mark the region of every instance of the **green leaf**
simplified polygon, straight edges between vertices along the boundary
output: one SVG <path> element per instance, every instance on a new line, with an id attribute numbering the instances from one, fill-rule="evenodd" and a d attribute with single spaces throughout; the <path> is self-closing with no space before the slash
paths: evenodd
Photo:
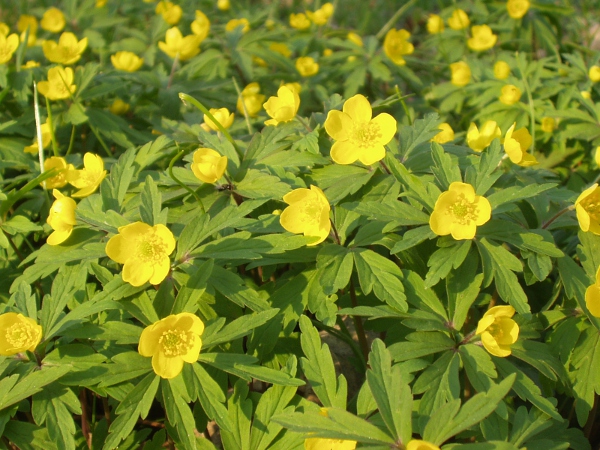
<path id="1" fill-rule="evenodd" d="M 205 229 L 210 218 L 208 214 L 200 212 L 194 214 L 194 216 L 185 226 L 177 241 L 177 250 L 175 258 L 177 261 L 187 257 L 206 237 L 204 228 Z"/>
<path id="2" fill-rule="evenodd" d="M 214 264 L 213 260 L 207 260 L 190 275 L 186 284 L 181 287 L 173 304 L 171 314 L 178 314 L 184 312 L 189 312 L 194 313 L 198 307 L 198 302 L 204 293 L 207 285 L 208 280 L 213 272 Z"/>
<path id="3" fill-rule="evenodd" d="M 394 254 L 404 251 L 413 247 L 425 241 L 425 240 L 432 239 L 436 237 L 435 233 L 432 231 L 429 225 L 426 225 L 406 231 L 403 235 L 401 241 L 396 243 L 389 253 Z"/>
<path id="4" fill-rule="evenodd" d="M 462 240 L 457 242 L 450 246 L 440 248 L 433 253 L 429 259 L 427 264 L 430 268 L 425 279 L 425 287 L 428 288 L 437 284 L 440 280 L 445 278 L 453 268 L 455 269 L 459 268 L 466 258 L 471 246 L 471 240 Z"/>
<path id="5" fill-rule="evenodd" d="M 334 244 L 330 244 L 322 247 L 317 256 L 317 268 L 320 272 L 320 283 L 326 295 L 330 295 L 335 293 L 339 290 L 344 289 L 349 283 L 353 267 L 353 257 L 351 252 L 346 248 L 342 246 Z"/>
<path id="6" fill-rule="evenodd" d="M 401 144 L 401 149 L 400 153 L 403 161 L 406 161 L 410 153 L 420 144 L 427 142 L 440 132 L 438 128 L 440 121 L 438 113 L 432 113 L 425 115 L 424 119 L 417 119 L 412 126 L 406 126 L 400 129 L 400 135 L 399 139 Z"/>
<path id="7" fill-rule="evenodd" d="M 7 221 L 2 224 L 1 228 L 9 234 L 14 235 L 20 233 L 27 234 L 36 231 L 40 231 L 43 229 L 41 226 L 37 225 L 24 216 L 20 215 L 14 215 Z"/>
<path id="8" fill-rule="evenodd" d="M 233 424 L 231 432 L 227 431 L 222 431 L 222 439 L 224 447 L 228 449 L 243 450 L 250 450 L 250 434 L 252 411 L 252 401 L 247 398 L 249 389 L 246 383 L 242 380 L 238 380 L 234 386 L 233 393 L 228 401 L 228 413 L 230 422 Z"/>
<path id="9" fill-rule="evenodd" d="M 241 196 L 253 199 L 264 199 L 281 198 L 291 190 L 290 186 L 279 179 L 279 177 L 271 175 L 255 169 L 249 169 L 246 174 L 243 180 L 236 182 L 234 191 Z"/>
<path id="10" fill-rule="evenodd" d="M 195 377 L 194 380 L 201 405 L 209 418 L 216 421 L 217 425 L 223 430 L 231 432 L 233 429 L 233 425 L 229 419 L 226 408 L 224 404 L 226 400 L 225 395 L 217 383 L 206 371 L 200 364 L 193 364 L 193 368 Z"/>
<path id="11" fill-rule="evenodd" d="M 575 396 L 575 407 L 578 423 L 583 427 L 587 422 L 589 413 L 592 409 L 595 402 L 596 392 L 600 392 L 600 336 L 595 328 L 588 327 L 583 332 L 573 353 L 571 362 L 576 372 L 576 376 L 573 388 Z"/>
<path id="12" fill-rule="evenodd" d="M 231 342 L 249 334 L 256 328 L 264 324 L 277 315 L 280 309 L 275 308 L 268 310 L 256 313 L 245 315 L 234 320 L 228 324 L 218 332 L 212 335 L 208 338 L 203 338 L 203 347 L 207 348 L 213 346 L 227 342 Z"/>
<path id="13" fill-rule="evenodd" d="M 161 217 L 161 204 L 162 202 L 161 195 L 156 184 L 150 175 L 147 175 L 144 186 L 140 194 L 141 201 L 139 210 L 141 219 L 143 222 L 152 226 L 160 224 L 165 225 L 166 223 L 166 217 Z"/>
<path id="14" fill-rule="evenodd" d="M 467 176 L 467 182 L 471 184 L 475 187 L 476 195 L 483 196 L 493 185 L 503 173 L 503 171 L 497 169 L 502 158 L 501 148 L 499 139 L 494 139 L 491 144 L 481 155 L 477 169 L 476 175 L 473 181 L 472 177 Z"/>
<path id="15" fill-rule="evenodd" d="M 392 356 L 394 361 L 401 362 L 444 351 L 449 350 L 454 348 L 455 342 L 445 334 L 440 332 L 416 332 L 406 335 L 406 341 L 391 344 L 388 349 Z"/>
<path id="16" fill-rule="evenodd" d="M 446 404 L 460 398 L 460 383 L 459 378 L 460 358 L 454 351 L 446 352 L 424 371 L 414 384 L 413 389 L 414 394 L 424 393 L 419 403 L 419 413 L 421 417 L 421 428 L 426 417 L 431 417 L 432 414 Z"/>
<path id="17" fill-rule="evenodd" d="M 61 366 L 49 367 L 43 367 L 39 370 L 34 371 L 20 378 L 18 374 L 11 375 L 0 380 L 0 410 L 19 402 L 24 399 L 41 391 L 43 387 L 57 380 L 67 373 L 72 370 L 72 366 L 66 365 Z"/>
<path id="18" fill-rule="evenodd" d="M 434 165 L 431 169 L 439 185 L 442 190 L 448 190 L 451 183 L 456 182 L 462 182 L 462 178 L 459 166 L 456 161 L 454 161 L 450 154 L 446 153 L 441 145 L 435 142 L 431 142 L 431 154 L 433 159 Z"/>
<path id="19" fill-rule="evenodd" d="M 505 204 L 515 203 L 524 199 L 538 196 L 540 194 L 556 187 L 557 183 L 545 183 L 540 185 L 536 184 L 532 184 L 524 187 L 518 186 L 508 186 L 498 190 L 486 198 L 487 198 L 491 205 L 492 210 L 496 212 L 498 207 Z"/>
<path id="20" fill-rule="evenodd" d="M 464 324 L 472 305 L 478 296 L 483 279 L 483 274 L 477 274 L 479 261 L 474 252 L 470 252 L 463 263 L 458 269 L 450 271 L 446 279 L 446 288 L 448 296 L 448 306 L 452 324 L 455 330 L 461 330 Z"/>
<path id="21" fill-rule="evenodd" d="M 364 201 L 360 202 L 355 202 L 343 203 L 341 206 L 346 209 L 368 217 L 368 219 L 382 221 L 387 223 L 391 222 L 395 225 L 399 225 L 406 226 L 427 224 L 429 221 L 429 216 L 422 211 L 407 203 L 400 201 L 389 201 L 385 202 L 375 201 Z"/>
<path id="22" fill-rule="evenodd" d="M 79 400 L 75 394 L 69 389 L 56 385 L 50 390 L 48 389 L 39 393 L 34 396 L 33 402 L 42 403 L 41 408 L 43 408 L 43 420 L 36 419 L 38 425 L 45 421 L 49 436 L 56 443 L 60 449 L 70 450 L 76 448 L 74 437 L 76 430 L 75 424 L 73 418 L 73 414 L 81 414 L 81 408 Z"/>
<path id="23" fill-rule="evenodd" d="M 177 434 L 178 448 L 189 450 L 196 450 L 195 436 L 194 432 L 195 428 L 195 421 L 191 410 L 187 403 L 177 391 L 173 384 L 174 380 L 161 380 L 161 387 L 163 399 L 163 405 L 165 409 L 167 419 L 170 425 L 176 430 Z"/>
<path id="24" fill-rule="evenodd" d="M 107 178 L 100 186 L 100 190 L 104 211 L 112 210 L 117 212 L 121 212 L 121 206 L 135 172 L 134 161 L 136 158 L 136 148 L 131 148 L 120 156 L 118 161 L 111 166 L 110 174 Z"/>
<path id="25" fill-rule="evenodd" d="M 460 345 L 459 352 L 466 373 L 471 384 L 477 392 L 483 392 L 488 390 L 493 384 L 492 380 L 497 378 L 496 368 L 490 355 L 481 347 L 473 344 Z"/>
<path id="26" fill-rule="evenodd" d="M 556 357 L 550 350 L 549 346 L 545 343 L 529 340 L 519 340 L 511 346 L 512 355 L 531 365 L 551 380 L 555 381 L 559 379 L 568 386 L 568 377 L 564 367 Z"/>
<path id="27" fill-rule="evenodd" d="M 580 309 L 585 313 L 587 317 L 597 330 L 600 330 L 600 319 L 593 316 L 587 308 L 585 300 L 585 291 L 593 282 L 585 273 L 583 269 L 575 263 L 571 257 L 567 256 L 557 259 L 557 265 L 562 283 L 564 287 L 566 295 L 569 299 L 575 299 Z"/>
<path id="28" fill-rule="evenodd" d="M 407 190 L 407 195 L 424 206 L 430 211 L 433 211 L 437 196 L 432 196 L 428 189 L 421 178 L 410 173 L 404 165 L 395 159 L 389 152 L 386 156 L 385 161 L 392 174 Z"/>
<path id="29" fill-rule="evenodd" d="M 238 305 L 242 307 L 247 307 L 257 312 L 270 310 L 271 306 L 262 298 L 258 294 L 256 291 L 245 285 L 242 279 L 234 273 L 218 266 L 214 266 L 212 273 L 208 281 L 214 288 L 230 300 Z"/>

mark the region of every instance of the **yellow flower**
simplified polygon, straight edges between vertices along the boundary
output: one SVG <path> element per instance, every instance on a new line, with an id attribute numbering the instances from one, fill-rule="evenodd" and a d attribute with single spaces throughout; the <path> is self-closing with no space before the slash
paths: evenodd
<path id="1" fill-rule="evenodd" d="M 43 184 L 45 183 L 44 188 L 49 189 L 61 188 L 67 185 L 67 174 L 70 170 L 74 170 L 74 166 L 72 164 L 68 164 L 64 158 L 60 157 L 53 157 L 55 156 L 45 159 L 44 164 L 44 171 L 48 171 L 52 169 L 57 169 L 58 172 L 57 175 L 46 180 Z"/>
<path id="2" fill-rule="evenodd" d="M 88 44 L 88 38 L 86 37 L 79 41 L 73 33 L 65 32 L 60 35 L 58 44 L 54 41 L 50 40 L 46 40 L 42 45 L 43 52 L 45 56 L 49 61 L 60 64 L 71 65 L 79 61 Z"/>
<path id="3" fill-rule="evenodd" d="M 74 77 L 73 70 L 70 68 L 65 68 L 58 66 L 48 70 L 48 81 L 42 81 L 38 83 L 38 89 L 41 94 L 51 100 L 67 99 L 76 91 L 76 85 L 72 84 Z"/>
<path id="4" fill-rule="evenodd" d="M 331 157 L 337 164 L 351 164 L 357 160 L 366 165 L 370 165 L 385 158 L 385 150 L 384 146 L 392 140 L 397 130 L 397 122 L 390 114 L 383 113 L 372 119 L 372 108 L 367 99 L 362 94 L 357 94 L 346 101 L 343 106 L 343 111 L 330 110 L 324 125 L 328 134 L 336 141 L 331 148 Z"/>
<path id="5" fill-rule="evenodd" d="M 328 48 L 326 48 L 325 50 L 324 48 L 322 55 L 325 57 L 331 56 L 333 54 L 333 50 Z"/>
<path id="6" fill-rule="evenodd" d="M 179 56 L 179 60 L 184 61 L 196 56 L 200 51 L 199 47 L 201 40 L 197 35 L 190 35 L 183 37 L 180 31 L 177 27 L 173 27 L 166 31 L 165 42 L 159 42 L 158 45 L 162 51 L 172 58 Z"/>
<path id="7" fill-rule="evenodd" d="M 296 82 L 289 82 L 291 83 L 287 83 L 283 84 L 283 85 L 299 95 L 301 92 L 302 88 L 300 84 Z"/>
<path id="8" fill-rule="evenodd" d="M 526 14 L 530 7 L 530 3 L 529 0 L 508 0 L 506 5 L 509 16 L 514 19 L 520 19 Z"/>
<path id="9" fill-rule="evenodd" d="M 96 8 L 100 8 L 105 6 L 107 2 L 107 0 L 96 0 L 95 6 Z"/>
<path id="10" fill-rule="evenodd" d="M 155 11 L 156 14 L 161 14 L 164 20 L 170 25 L 177 25 L 181 19 L 182 13 L 182 8 L 178 5 L 176 5 L 169 1 L 160 1 L 157 5 Z"/>
<path id="11" fill-rule="evenodd" d="M 414 440 L 409 441 L 406 447 L 406 450 L 441 450 L 438 446 L 426 441 L 412 439 Z"/>
<path id="12" fill-rule="evenodd" d="M 299 73 L 304 77 L 308 77 L 313 76 L 318 73 L 319 69 L 319 64 L 315 62 L 315 60 L 311 57 L 301 57 L 296 60 L 295 66 Z"/>
<path id="13" fill-rule="evenodd" d="M 227 108 L 221 108 L 219 109 L 215 108 L 211 108 L 210 112 L 221 125 L 223 128 L 228 129 L 232 125 L 234 118 L 234 113 L 230 113 Z M 206 115 L 204 115 L 204 126 L 203 128 L 207 131 L 211 130 L 215 131 L 219 131 L 218 126 Z"/>
<path id="14" fill-rule="evenodd" d="M 349 32 L 347 35 L 347 40 L 348 40 L 353 43 L 360 47 L 364 47 L 364 44 L 362 39 L 361 36 L 354 32 Z"/>
<path id="15" fill-rule="evenodd" d="M 595 83 L 599 81 L 600 81 L 600 66 L 595 65 L 591 67 L 590 68 L 588 74 L 591 81 Z"/>
<path id="16" fill-rule="evenodd" d="M 265 27 L 269 30 L 273 30 L 276 24 L 276 22 L 275 21 L 271 19 L 267 19 L 265 22 Z"/>
<path id="17" fill-rule="evenodd" d="M 131 73 L 137 71 L 143 65 L 144 59 L 139 57 L 133 53 L 128 51 L 120 51 L 115 54 L 111 56 L 111 61 L 115 69 Z"/>
<path id="18" fill-rule="evenodd" d="M 556 121 L 554 118 L 550 117 L 544 117 L 541 122 L 541 130 L 547 133 L 552 133 L 556 128 Z"/>
<path id="19" fill-rule="evenodd" d="M 591 92 L 589 91 L 585 91 L 583 90 L 579 92 L 583 98 L 588 100 L 591 99 Z"/>
<path id="20" fill-rule="evenodd" d="M 600 189 L 596 183 L 589 188 L 583 191 L 577 199 L 575 203 L 576 214 L 581 229 L 585 232 L 590 231 L 595 234 L 600 236 Z"/>
<path id="21" fill-rule="evenodd" d="M 390 29 L 386 34 L 383 45 L 384 51 L 388 58 L 395 64 L 401 66 L 407 64 L 402 55 L 407 55 L 412 54 L 415 46 L 407 41 L 411 35 L 407 30 L 402 29 L 398 30 L 394 29 Z"/>
<path id="22" fill-rule="evenodd" d="M 313 12 L 309 11 L 306 11 L 306 15 L 311 21 L 317 25 L 325 25 L 334 12 L 334 8 L 332 4 L 328 2 L 323 5 L 317 10 Z"/>
<path id="23" fill-rule="evenodd" d="M 222 177 L 227 167 L 227 157 L 221 155 L 213 149 L 205 148 L 200 148 L 194 152 L 191 168 L 196 177 L 205 183 L 214 183 Z"/>
<path id="24" fill-rule="evenodd" d="M 504 143 L 504 148 L 510 159 L 514 163 L 524 167 L 532 166 L 538 163 L 535 157 L 527 152 L 532 143 L 532 137 L 526 128 L 522 128 L 514 132 L 517 123 L 513 123 L 513 124 L 506 133 Z"/>
<path id="25" fill-rule="evenodd" d="M 72 195 L 73 197 L 78 198 L 86 197 L 94 193 L 108 172 L 104 168 L 104 163 L 101 157 L 89 152 L 84 155 L 84 169 L 80 170 L 72 170 L 67 173 L 67 181 L 76 188 L 80 190 L 73 194 Z"/>
<path id="26" fill-rule="evenodd" d="M 217 8 L 222 11 L 225 11 L 230 9 L 230 0 L 218 0 L 217 3 Z"/>
<path id="27" fill-rule="evenodd" d="M 241 19 L 232 19 L 226 24 L 225 29 L 227 31 L 233 31 L 237 28 L 241 26 L 243 27 L 242 29 L 242 33 L 247 33 L 250 29 L 250 25 L 248 19 L 244 18 L 239 18 Z"/>
<path id="28" fill-rule="evenodd" d="M 19 38 L 15 32 L 7 37 L 1 34 L 0 35 L 0 64 L 3 64 L 9 61 L 14 53 L 17 49 L 19 45 Z"/>
<path id="29" fill-rule="evenodd" d="M 300 103 L 299 94 L 288 86 L 281 86 L 277 92 L 277 96 L 272 96 L 262 105 L 271 119 L 265 121 L 265 125 L 276 125 L 282 122 L 287 122 L 292 120 L 297 114 Z"/>
<path id="30" fill-rule="evenodd" d="M 432 14 L 428 17 L 427 26 L 428 33 L 433 34 L 438 34 L 443 32 L 444 30 L 444 22 L 442 18 L 438 15 L 434 14 Z"/>
<path id="31" fill-rule="evenodd" d="M 454 239 L 458 240 L 471 239 L 475 236 L 477 226 L 483 225 L 490 220 L 491 214 L 491 206 L 488 200 L 481 196 L 476 195 L 474 188 L 470 184 L 459 182 L 454 182 L 449 186 L 449 190 L 440 194 L 435 204 L 433 213 L 431 214 L 429 222 L 431 230 L 437 235 L 442 236 L 451 234 Z"/>
<path id="32" fill-rule="evenodd" d="M 10 312 L 0 315 L 0 356 L 9 356 L 26 351 L 33 352 L 41 340 L 42 334 L 42 327 L 33 319 L 25 316 L 19 313 Z"/>
<path id="33" fill-rule="evenodd" d="M 452 16 L 448 20 L 448 24 L 452 30 L 461 30 L 467 28 L 470 24 L 470 20 L 468 16 L 464 10 L 460 9 L 453 10 Z"/>
<path id="34" fill-rule="evenodd" d="M 482 51 L 487 50 L 491 48 L 496 44 L 497 40 L 497 35 L 493 34 L 491 28 L 487 25 L 476 25 L 471 28 L 473 37 L 467 40 L 467 44 L 470 49 L 476 51 Z"/>
<path id="35" fill-rule="evenodd" d="M 119 98 L 116 98 L 109 108 L 110 112 L 116 115 L 122 115 L 128 112 L 130 108 L 130 105 Z"/>
<path id="36" fill-rule="evenodd" d="M 17 28 L 19 32 L 24 33 L 29 27 L 29 31 L 30 37 L 35 36 L 38 27 L 38 23 L 37 18 L 31 15 L 21 15 L 17 23 Z"/>
<path id="37" fill-rule="evenodd" d="M 71 234 L 76 221 L 75 214 L 76 204 L 73 199 L 63 195 L 59 190 L 53 188 L 53 195 L 56 199 L 51 206 L 47 220 L 47 223 L 51 226 L 54 231 L 47 239 L 47 244 L 52 245 L 58 245 L 68 239 Z"/>
<path id="38" fill-rule="evenodd" d="M 600 267 L 596 274 L 595 283 L 587 288 L 585 294 L 585 298 L 586 306 L 592 315 L 600 318 Z"/>
<path id="39" fill-rule="evenodd" d="M 153 285 L 160 284 L 166 277 L 170 269 L 170 260 L 169 256 L 175 248 L 175 240 L 173 235 L 167 227 L 161 224 L 151 226 L 142 222 L 137 222 L 118 228 L 118 234 L 110 238 L 105 249 L 107 256 L 118 263 L 123 264 L 122 279 L 133 286 L 140 286 L 149 281 Z"/>
<path id="40" fill-rule="evenodd" d="M 503 80 L 507 78 L 510 74 L 511 70 L 509 64 L 504 61 L 499 61 L 495 62 L 494 69 L 494 76 L 496 79 Z"/>
<path id="41" fill-rule="evenodd" d="M 506 357 L 511 354 L 511 350 L 510 346 L 517 341 L 519 333 L 519 325 L 511 318 L 515 313 L 515 309 L 511 306 L 496 306 L 489 309 L 479 321 L 475 334 L 481 335 L 481 340 L 486 350 L 491 354 L 498 357 Z"/>
<path id="42" fill-rule="evenodd" d="M 5 37 L 9 35 L 10 29 L 8 25 L 5 24 L 7 23 L 1 22 L 0 23 L 0 36 L 4 36 Z"/>
<path id="43" fill-rule="evenodd" d="M 292 53 L 288 46 L 286 44 L 282 42 L 277 42 L 279 43 L 272 43 L 269 45 L 269 49 L 284 56 L 284 57 L 288 58 L 290 57 Z"/>
<path id="44" fill-rule="evenodd" d="M 50 32 L 57 33 L 63 30 L 66 24 L 65 16 L 58 8 L 52 7 L 45 11 L 45 12 L 40 23 L 41 28 L 45 30 Z"/>
<path id="45" fill-rule="evenodd" d="M 31 61 L 27 61 L 24 65 L 21 66 L 22 69 L 31 69 L 36 67 L 40 67 L 40 63 L 36 61 L 30 60 Z"/>
<path id="46" fill-rule="evenodd" d="M 495 121 L 486 121 L 480 131 L 474 123 L 471 123 L 467 134 L 467 143 L 469 147 L 475 151 L 480 152 L 491 144 L 492 141 L 496 138 L 500 138 L 501 134 L 501 130 L 500 129 Z"/>
<path id="47" fill-rule="evenodd" d="M 304 440 L 304 450 L 354 450 L 358 442 L 350 440 L 333 439 L 321 438 L 309 438 Z"/>
<path id="48" fill-rule="evenodd" d="M 305 30 L 310 27 L 311 23 L 307 16 L 303 13 L 293 14 L 293 12 L 290 16 L 289 22 L 290 26 L 298 30 Z"/>
<path id="49" fill-rule="evenodd" d="M 438 127 L 441 131 L 433 138 L 431 140 L 440 144 L 443 144 L 454 140 L 454 131 L 448 123 L 441 123 Z"/>
<path id="50" fill-rule="evenodd" d="M 253 82 L 245 87 L 238 98 L 236 108 L 242 114 L 246 114 L 250 117 L 256 117 L 261 110 L 266 97 L 262 94 L 260 94 L 260 87 L 257 82 Z"/>
<path id="51" fill-rule="evenodd" d="M 51 140 L 51 133 L 50 126 L 47 122 L 41 125 L 42 143 L 44 149 L 50 144 Z M 33 144 L 28 146 L 24 147 L 24 152 L 33 154 L 37 154 L 39 151 L 39 147 L 37 141 L 37 135 L 33 140 Z"/>
<path id="52" fill-rule="evenodd" d="M 165 379 L 175 378 L 182 371 L 184 362 L 195 363 L 199 356 L 202 344 L 201 336 L 204 330 L 204 325 L 200 318 L 193 314 L 184 312 L 166 317 L 145 328 L 140 337 L 138 352 L 143 356 L 152 358 L 152 366 L 155 373 Z"/>
<path id="53" fill-rule="evenodd" d="M 195 10 L 195 20 L 191 24 L 191 29 L 194 35 L 199 37 L 201 43 L 207 37 L 210 30 L 210 21 L 206 15 L 200 10 Z"/>
<path id="54" fill-rule="evenodd" d="M 522 93 L 520 89 L 513 85 L 509 84 L 502 87 L 501 94 L 499 98 L 500 102 L 506 105 L 512 105 L 516 103 L 520 100 Z"/>
<path id="55" fill-rule="evenodd" d="M 450 64 L 451 74 L 451 83 L 456 86 L 461 87 L 466 85 L 470 83 L 471 79 L 471 72 L 470 68 L 467 63 L 461 61 L 454 63 Z"/>
<path id="56" fill-rule="evenodd" d="M 310 189 L 302 188 L 296 189 L 284 196 L 283 201 L 289 205 L 280 215 L 280 222 L 283 228 L 290 232 L 298 234 L 301 233 L 306 236 L 317 237 L 316 241 L 306 244 L 309 246 L 317 245 L 325 240 L 329 234 L 331 227 L 329 216 L 330 206 L 328 201 L 322 190 L 315 186 L 310 186 Z"/>
<path id="57" fill-rule="evenodd" d="M 600 167 L 600 146 L 597 146 L 595 150 L 594 160 L 595 160 L 596 165 Z"/>

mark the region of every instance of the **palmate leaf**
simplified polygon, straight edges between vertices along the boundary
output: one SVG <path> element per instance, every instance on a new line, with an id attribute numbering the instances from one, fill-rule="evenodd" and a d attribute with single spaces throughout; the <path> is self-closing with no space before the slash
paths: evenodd
<path id="1" fill-rule="evenodd" d="M 81 414 L 81 406 L 78 398 L 70 389 L 62 387 L 59 384 L 50 386 L 45 390 L 33 396 L 32 413 L 37 423 L 40 425 L 45 422 L 50 438 L 57 443 L 58 447 L 67 450 L 76 449 L 74 437 L 76 429 L 72 414 Z"/>
<path id="2" fill-rule="evenodd" d="M 330 244 L 322 247 L 317 256 L 317 268 L 320 273 L 319 281 L 324 293 L 327 295 L 335 294 L 338 290 L 345 288 L 349 283 L 353 267 L 353 257 L 351 252 L 346 248 L 342 246 L 334 244 Z"/>
<path id="3" fill-rule="evenodd" d="M 163 400 L 163 404 L 168 422 L 176 432 L 177 436 L 173 438 L 177 441 L 177 447 L 186 450 L 196 450 L 195 427 L 195 421 L 191 410 L 185 399 L 181 396 L 173 385 L 173 380 L 162 380 L 161 385 Z"/>
<path id="4" fill-rule="evenodd" d="M 250 437 L 252 409 L 252 401 L 247 398 L 249 389 L 247 384 L 242 380 L 238 380 L 234 386 L 233 394 L 228 401 L 228 412 L 229 420 L 232 424 L 232 431 L 222 431 L 222 440 L 225 448 L 233 450 L 250 450 Z"/>
<path id="5" fill-rule="evenodd" d="M 141 221 L 152 226 L 159 224 L 166 225 L 166 215 L 164 211 L 161 215 L 161 211 L 162 198 L 160 193 L 156 184 L 150 175 L 147 175 L 144 186 L 140 194 L 141 202 L 139 212 L 140 210 Z"/>
<path id="6" fill-rule="evenodd" d="M 594 405 L 595 397 L 595 393 L 600 392 L 600 337 L 598 333 L 594 328 L 588 327 L 582 333 L 573 353 L 571 363 L 576 371 L 576 375 L 573 388 L 576 400 L 575 407 L 578 422 L 582 427 L 586 424 L 589 413 Z"/>

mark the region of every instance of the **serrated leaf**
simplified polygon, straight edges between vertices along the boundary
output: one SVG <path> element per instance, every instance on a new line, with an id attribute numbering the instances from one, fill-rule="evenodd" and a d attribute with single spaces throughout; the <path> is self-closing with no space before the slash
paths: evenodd
<path id="1" fill-rule="evenodd" d="M 322 247 L 317 256 L 317 268 L 320 272 L 320 283 L 326 295 L 330 295 L 347 286 L 350 280 L 352 274 L 353 264 L 353 257 L 351 252 L 346 248 L 342 246 L 334 244 L 330 244 Z"/>
<path id="2" fill-rule="evenodd" d="M 454 245 L 447 247 L 441 247 L 433 253 L 429 259 L 427 264 L 430 268 L 425 279 L 425 287 L 429 288 L 437 284 L 440 280 L 445 278 L 451 270 L 459 268 L 466 258 L 471 246 L 471 240 L 457 241 Z"/>
<path id="3" fill-rule="evenodd" d="M 195 436 L 194 432 L 195 428 L 195 421 L 191 410 L 187 403 L 177 392 L 172 383 L 172 380 L 162 380 L 161 387 L 166 415 L 169 424 L 176 430 L 179 444 L 178 448 L 189 450 L 196 450 Z"/>

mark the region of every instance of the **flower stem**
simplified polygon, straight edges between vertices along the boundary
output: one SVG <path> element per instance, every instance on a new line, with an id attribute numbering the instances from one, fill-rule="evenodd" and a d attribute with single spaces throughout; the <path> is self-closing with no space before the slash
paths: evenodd
<path id="1" fill-rule="evenodd" d="M 197 201 L 200 208 L 203 213 L 205 213 L 205 209 L 200 198 L 197 193 L 182 182 L 174 175 L 173 171 L 173 167 L 175 163 L 179 160 L 186 154 L 186 150 L 180 150 L 174 156 L 171 160 L 169 164 L 168 171 L 171 178 L 178 184 L 190 193 Z"/>
<path id="2" fill-rule="evenodd" d="M 170 89 L 171 86 L 173 81 L 174 75 L 176 71 L 177 65 L 179 61 L 179 53 L 177 53 L 174 59 L 171 69 L 167 86 L 167 89 Z"/>
<path id="3" fill-rule="evenodd" d="M 59 156 L 58 146 L 56 141 L 53 123 L 52 114 L 50 103 L 49 99 L 46 96 L 45 101 L 46 99 L 47 117 L 47 121 L 50 129 L 51 139 L 54 156 L 57 157 Z"/>
<path id="4" fill-rule="evenodd" d="M 545 229 L 557 219 L 565 213 L 574 209 L 575 209 L 575 205 L 571 205 L 563 209 L 558 212 L 546 222 L 542 224 L 541 229 Z"/>
<path id="5" fill-rule="evenodd" d="M 75 137 L 76 126 L 74 125 L 73 125 L 70 139 L 69 146 L 65 155 L 69 155 L 73 148 Z"/>
<path id="6" fill-rule="evenodd" d="M 235 79 L 235 77 L 231 77 L 235 88 L 238 95 L 238 99 L 242 100 L 241 101 L 243 111 L 247 127 L 249 134 L 253 133 L 252 127 L 250 123 L 249 117 L 243 96 L 241 91 Z"/>
<path id="7" fill-rule="evenodd" d="M 412 7 L 416 0 L 410 0 L 403 5 L 402 5 L 384 26 L 380 30 L 377 34 L 376 37 L 379 41 L 387 32 L 404 13 L 411 7 Z"/>
<path id="8" fill-rule="evenodd" d="M 395 90 L 398 98 L 409 121 L 409 123 L 412 127 L 413 123 L 413 120 L 407 105 L 398 86 L 399 85 L 395 85 Z"/>
<path id="9" fill-rule="evenodd" d="M 36 126 L 36 132 L 38 147 L 38 152 L 40 168 L 40 173 L 43 174 L 44 172 L 44 163 L 43 142 L 41 128 L 41 123 L 39 109 L 39 101 L 38 96 L 37 85 L 35 80 L 33 84 L 34 90 L 34 114 Z M 44 181 L 43 184 L 45 190 L 46 184 Z"/>
<path id="10" fill-rule="evenodd" d="M 369 351 L 368 345 L 361 317 L 356 315 L 352 316 L 354 322 L 357 334 L 358 339 L 365 361 L 368 361 L 368 357 Z M 359 307 L 357 302 L 356 293 L 352 278 L 350 278 L 350 296 L 353 308 Z"/>

